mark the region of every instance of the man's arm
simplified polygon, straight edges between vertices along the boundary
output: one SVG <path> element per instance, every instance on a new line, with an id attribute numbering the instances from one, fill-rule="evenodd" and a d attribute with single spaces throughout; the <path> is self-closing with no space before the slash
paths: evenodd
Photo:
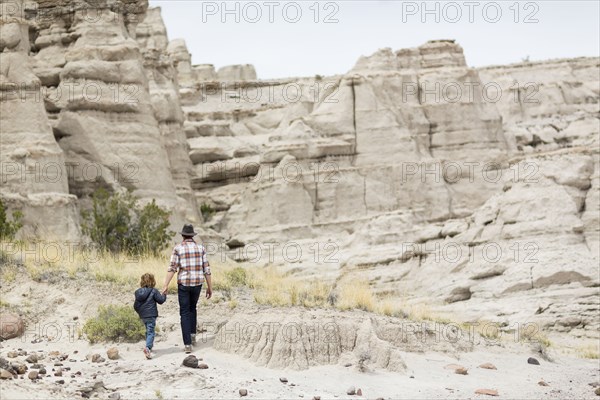
<path id="1" fill-rule="evenodd" d="M 168 291 L 168 287 L 176 271 L 175 271 L 170 268 L 169 269 L 165 278 L 165 280 L 163 288 L 161 292 L 164 295 L 166 295 Z"/>
<path id="2" fill-rule="evenodd" d="M 206 294 L 206 298 L 209 299 L 211 298 L 212 294 L 212 288 L 211 279 L 211 275 L 205 275 L 206 284 L 207 284 Z"/>
<path id="3" fill-rule="evenodd" d="M 168 287 L 174 275 L 177 271 L 179 263 L 179 255 L 176 247 L 175 247 L 171 256 L 170 263 L 165 279 L 163 288 L 161 292 L 164 295 L 166 295 L 168 291 Z"/>
<path id="4" fill-rule="evenodd" d="M 206 250 L 202 245 L 202 266 L 203 272 L 207 286 L 206 293 L 206 298 L 209 299 L 211 298 L 212 294 L 211 271 L 210 266 L 208 262 Z"/>

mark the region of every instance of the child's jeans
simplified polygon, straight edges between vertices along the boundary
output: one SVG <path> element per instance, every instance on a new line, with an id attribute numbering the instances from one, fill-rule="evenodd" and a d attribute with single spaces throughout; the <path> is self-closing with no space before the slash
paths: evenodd
<path id="1" fill-rule="evenodd" d="M 146 329 L 146 347 L 150 350 L 152 350 L 155 336 L 156 317 L 153 317 L 149 318 L 144 318 L 143 321 L 145 325 Z"/>

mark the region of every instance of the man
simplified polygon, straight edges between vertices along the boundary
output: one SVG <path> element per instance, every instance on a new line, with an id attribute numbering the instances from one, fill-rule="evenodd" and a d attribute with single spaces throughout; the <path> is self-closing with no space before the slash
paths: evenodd
<path id="1" fill-rule="evenodd" d="M 180 309 L 180 320 L 184 345 L 184 350 L 187 354 L 192 352 L 192 345 L 196 343 L 197 313 L 197 304 L 201 291 L 202 285 L 206 279 L 207 286 L 206 291 L 206 298 L 210 299 L 212 295 L 211 278 L 211 272 L 204 246 L 195 242 L 194 238 L 197 234 L 191 224 L 186 224 L 180 233 L 183 237 L 183 242 L 175 246 L 173 250 L 162 293 L 166 295 L 169 284 L 175 273 L 178 272 L 177 283 L 178 281 L 178 298 Z"/>

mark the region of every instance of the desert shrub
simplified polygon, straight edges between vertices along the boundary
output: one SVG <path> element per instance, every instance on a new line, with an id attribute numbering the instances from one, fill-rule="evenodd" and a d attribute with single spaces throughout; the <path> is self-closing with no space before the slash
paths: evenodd
<path id="1" fill-rule="evenodd" d="M 100 306 L 98 310 L 98 315 L 86 321 L 83 328 L 83 332 L 91 343 L 106 341 L 122 341 L 135 342 L 145 338 L 145 327 L 137 314 L 132 307 L 126 306 L 118 306 L 110 305 L 108 306 Z"/>
<path id="2" fill-rule="evenodd" d="M 142 207 L 138 204 L 138 200 L 129 192 L 122 194 L 117 193 L 111 194 L 103 189 L 99 189 L 92 195 L 93 205 L 91 210 L 82 212 L 83 221 L 82 228 L 84 233 L 102 250 L 106 250 L 114 253 L 125 252 L 136 255 L 145 254 L 158 255 L 168 244 L 173 232 L 168 231 L 170 213 L 157 205 L 154 200 Z"/>
<path id="3" fill-rule="evenodd" d="M 21 211 L 12 211 L 12 221 L 7 218 L 5 206 L 3 201 L 0 197 L 0 240 L 13 240 L 17 232 L 22 226 L 22 222 L 21 222 L 23 215 Z"/>
<path id="4" fill-rule="evenodd" d="M 227 279 L 233 287 L 246 286 L 247 284 L 247 274 L 245 269 L 241 267 L 236 267 L 231 270 L 225 272 Z"/>
<path id="5" fill-rule="evenodd" d="M 209 204 L 203 203 L 200 208 L 201 213 L 204 219 L 207 220 L 208 220 L 214 215 L 215 211 Z"/>

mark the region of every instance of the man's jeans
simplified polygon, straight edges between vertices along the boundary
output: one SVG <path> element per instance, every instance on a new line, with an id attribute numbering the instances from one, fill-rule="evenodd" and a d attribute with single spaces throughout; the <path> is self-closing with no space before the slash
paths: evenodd
<path id="1" fill-rule="evenodd" d="M 155 336 L 156 319 L 158 319 L 156 317 L 152 317 L 150 318 L 144 318 L 143 321 L 146 328 L 146 347 L 150 350 L 152 350 Z"/>
<path id="2" fill-rule="evenodd" d="M 178 298 L 180 309 L 181 326 L 184 345 L 191 345 L 191 335 L 196 334 L 197 318 L 197 303 L 199 299 L 202 285 L 196 286 L 186 286 L 179 284 L 178 287 Z"/>

